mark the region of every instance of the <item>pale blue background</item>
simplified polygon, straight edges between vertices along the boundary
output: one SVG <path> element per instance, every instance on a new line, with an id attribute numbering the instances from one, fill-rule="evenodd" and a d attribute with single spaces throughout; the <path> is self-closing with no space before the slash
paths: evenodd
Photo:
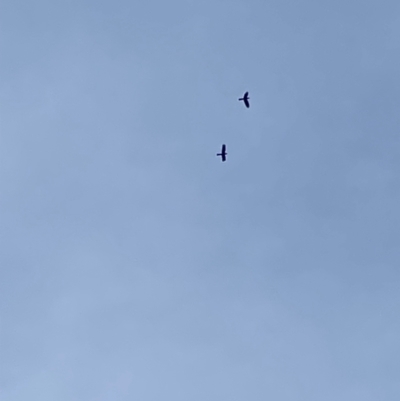
<path id="1" fill-rule="evenodd" d="M 0 282 L 0 394 L 2 401 L 133 401 L 398 401 L 400 397 L 400 159 L 400 3 L 396 1 L 181 0 L 169 1 L 40 1 L 3 0 L 0 6 L 1 113 L 0 120 L 0 217 L 1 221 Z M 224 164 L 215 156 L 223 142 L 227 144 L 228 160 Z M 252 108 L 247 110 L 237 99 L 248 89 Z"/>

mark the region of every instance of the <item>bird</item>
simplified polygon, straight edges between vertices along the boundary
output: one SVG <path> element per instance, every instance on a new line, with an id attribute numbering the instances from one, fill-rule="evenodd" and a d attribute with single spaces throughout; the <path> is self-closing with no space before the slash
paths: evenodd
<path id="1" fill-rule="evenodd" d="M 244 101 L 245 106 L 248 108 L 250 107 L 249 100 L 248 102 L 249 97 L 249 95 L 248 97 L 249 92 L 245 92 L 245 93 L 242 98 L 237 99 L 240 101 Z"/>
<path id="2" fill-rule="evenodd" d="M 217 153 L 217 156 L 221 156 L 222 162 L 225 162 L 226 160 L 226 154 L 227 156 L 226 150 L 226 146 L 224 143 L 222 146 L 221 153 Z"/>

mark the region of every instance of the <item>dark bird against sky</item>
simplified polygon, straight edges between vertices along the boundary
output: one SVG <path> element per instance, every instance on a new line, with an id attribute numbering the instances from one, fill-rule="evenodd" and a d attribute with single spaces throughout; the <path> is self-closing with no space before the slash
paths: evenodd
<path id="1" fill-rule="evenodd" d="M 248 97 L 249 92 L 245 92 L 244 96 L 243 97 L 238 99 L 240 101 L 244 101 L 245 106 L 248 108 L 250 107 L 248 99 L 249 99 L 249 95 Z"/>
<path id="2" fill-rule="evenodd" d="M 225 162 L 227 153 L 226 152 L 226 146 L 224 143 L 222 146 L 221 153 L 218 153 L 217 156 L 221 156 L 222 162 Z"/>

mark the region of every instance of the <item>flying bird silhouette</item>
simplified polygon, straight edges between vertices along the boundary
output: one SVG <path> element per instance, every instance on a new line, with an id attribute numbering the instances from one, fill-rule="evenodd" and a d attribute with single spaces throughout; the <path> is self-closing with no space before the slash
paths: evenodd
<path id="1" fill-rule="evenodd" d="M 243 97 L 238 99 L 240 101 L 244 101 L 245 106 L 248 108 L 250 107 L 249 100 L 248 102 L 249 97 L 249 95 L 248 97 L 249 92 L 245 92 L 244 96 Z"/>
<path id="2" fill-rule="evenodd" d="M 227 156 L 226 150 L 226 146 L 224 143 L 222 146 L 221 153 L 218 153 L 217 156 L 221 156 L 222 162 L 225 162 L 226 160 L 226 154 Z"/>

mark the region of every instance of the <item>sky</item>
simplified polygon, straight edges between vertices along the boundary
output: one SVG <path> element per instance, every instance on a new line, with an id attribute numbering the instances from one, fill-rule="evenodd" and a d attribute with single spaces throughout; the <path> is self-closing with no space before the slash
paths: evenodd
<path id="1" fill-rule="evenodd" d="M 0 388 L 0 398 L 5 401 L 156 401 L 268 401 L 398 401 L 400 393 L 400 247 L 400 159 L 400 5 L 397 1 L 229 0 L 185 0 L 130 2 L 123 0 L 38 1 L 2 0 L 0 7 Z M 227 162 L 215 156 L 224 142 L 227 146 Z M 250 94 L 250 109 L 237 100 L 247 90 Z"/>

